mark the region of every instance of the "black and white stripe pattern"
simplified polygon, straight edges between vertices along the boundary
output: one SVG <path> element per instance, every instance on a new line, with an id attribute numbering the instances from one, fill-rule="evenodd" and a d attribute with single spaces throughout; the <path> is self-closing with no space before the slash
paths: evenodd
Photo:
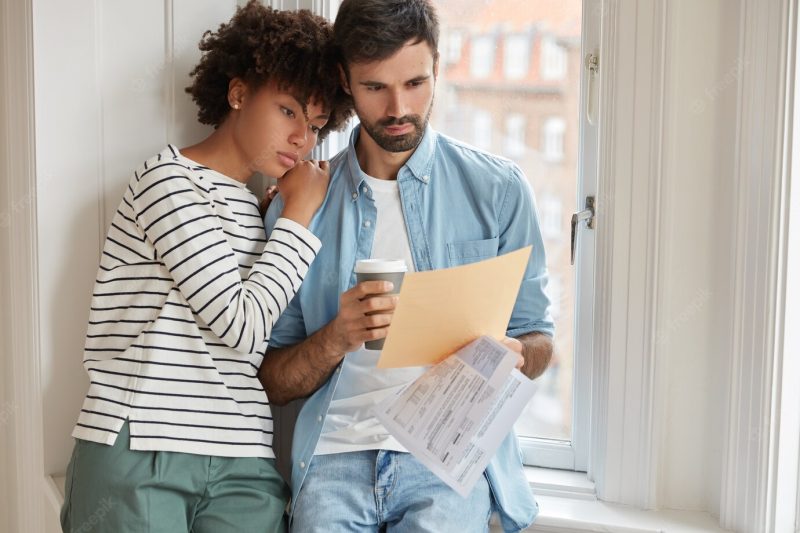
<path id="1" fill-rule="evenodd" d="M 92 298 L 84 358 L 91 385 L 72 436 L 112 445 L 125 419 L 130 421 L 131 449 L 175 451 L 208 455 L 272 457 L 272 419 L 266 394 L 256 376 L 273 324 L 296 293 L 320 247 L 320 241 L 304 227 L 287 219 L 279 219 L 270 238 L 266 237 L 256 199 L 244 185 L 184 158 L 172 145 L 135 171 L 109 229 Z"/>

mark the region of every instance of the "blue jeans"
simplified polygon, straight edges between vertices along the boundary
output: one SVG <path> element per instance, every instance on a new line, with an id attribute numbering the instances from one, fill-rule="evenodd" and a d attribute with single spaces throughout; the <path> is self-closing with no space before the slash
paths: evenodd
<path id="1" fill-rule="evenodd" d="M 449 532 L 458 533 L 486 533 L 491 512 L 491 496 L 486 478 L 482 476 L 467 498 L 463 498 L 441 481 L 410 454 L 383 450 L 366 451 L 314 456 L 299 494 L 290 528 L 293 533 L 323 533 L 385 531 L 389 533 Z"/>

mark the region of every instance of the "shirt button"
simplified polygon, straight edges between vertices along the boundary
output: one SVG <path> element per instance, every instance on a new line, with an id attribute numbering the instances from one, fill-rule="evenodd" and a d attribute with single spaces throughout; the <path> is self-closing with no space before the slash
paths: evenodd
<path id="1" fill-rule="evenodd" d="M 371 223 L 372 224 L 370 220 L 368 220 L 364 222 L 364 226 L 367 227 L 371 227 Z"/>
<path id="2" fill-rule="evenodd" d="M 424 175 L 423 177 L 422 175 L 422 181 L 424 182 L 428 182 L 430 178 L 428 175 Z"/>
<path id="3" fill-rule="evenodd" d="M 352 194 L 352 198 L 355 200 L 356 198 L 357 200 L 358 194 L 357 192 L 353 192 Z"/>
<path id="4" fill-rule="evenodd" d="M 364 186 L 362 189 L 362 190 L 364 193 L 368 193 L 369 191 L 368 187 Z"/>
<path id="5" fill-rule="evenodd" d="M 299 464 L 300 468 L 303 469 L 305 468 L 305 462 L 302 462 L 302 460 Z"/>
<path id="6" fill-rule="evenodd" d="M 318 416 L 317 419 L 318 422 L 322 422 L 323 418 L 322 420 L 322 416 Z"/>

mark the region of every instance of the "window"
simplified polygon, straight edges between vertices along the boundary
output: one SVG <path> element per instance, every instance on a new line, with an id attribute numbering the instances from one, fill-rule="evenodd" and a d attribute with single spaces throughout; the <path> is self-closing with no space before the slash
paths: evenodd
<path id="1" fill-rule="evenodd" d="M 460 62 L 462 53 L 463 39 L 461 32 L 454 30 L 446 34 L 444 58 L 448 64 L 456 64 Z"/>
<path id="2" fill-rule="evenodd" d="M 506 135 L 505 150 L 507 155 L 512 158 L 521 158 L 525 152 L 525 142 L 527 121 L 523 115 L 516 113 L 506 116 Z"/>
<path id="3" fill-rule="evenodd" d="M 491 149 L 492 139 L 492 114 L 484 110 L 476 109 L 473 113 L 473 143 L 479 148 L 487 150 Z"/>
<path id="4" fill-rule="evenodd" d="M 551 302 L 551 312 L 555 320 L 558 319 L 562 312 L 561 305 L 563 294 L 561 279 L 558 275 L 554 275 L 549 280 L 546 291 Z"/>
<path id="5" fill-rule="evenodd" d="M 536 195 L 550 278 L 547 290 L 556 326 L 555 353 L 550 368 L 537 380 L 538 391 L 516 425 L 526 464 L 567 469 L 585 469 L 587 457 L 589 397 L 585 387 L 573 388 L 573 380 L 581 380 L 591 372 L 591 364 L 579 365 L 591 353 L 577 354 L 574 346 L 590 346 L 591 324 L 575 325 L 575 316 L 591 317 L 591 313 L 579 313 L 577 309 L 592 302 L 591 285 L 585 284 L 580 299 L 576 297 L 577 273 L 591 272 L 591 268 L 579 269 L 570 265 L 570 236 L 567 218 L 574 209 L 580 188 L 578 135 L 581 71 L 567 68 L 568 58 L 580 58 L 581 44 L 582 0 L 567 0 L 558 3 L 557 9 L 538 2 L 522 3 L 517 0 L 497 0 L 469 4 L 475 8 L 465 9 L 463 0 L 436 0 L 443 32 L 458 27 L 471 48 L 459 65 L 442 62 L 431 124 L 442 132 L 513 159 L 525 173 Z M 495 75 L 494 61 L 502 61 L 502 71 Z M 593 261 L 593 254 L 586 254 L 580 259 L 588 264 Z M 539 76 L 528 76 L 534 64 Z M 543 31 L 547 32 L 543 40 L 536 41 Z M 529 28 L 537 28 L 537 33 L 526 33 Z M 498 127 L 500 136 L 491 131 Z"/>
<path id="6" fill-rule="evenodd" d="M 492 72 L 494 64 L 495 47 L 494 40 L 491 36 L 477 36 L 472 39 L 470 62 L 470 75 L 474 78 L 480 79 L 488 77 Z"/>
<path id="7" fill-rule="evenodd" d="M 543 142 L 542 150 L 544 159 L 550 162 L 558 162 L 564 160 L 564 143 L 565 123 L 564 119 L 557 117 L 551 117 L 545 121 L 542 134 Z"/>
<path id="8" fill-rule="evenodd" d="M 557 195 L 549 194 L 544 194 L 539 201 L 540 221 L 541 231 L 544 239 L 553 240 L 559 240 L 564 232 L 562 224 L 562 201 Z"/>
<path id="9" fill-rule="evenodd" d="M 579 69 L 567 70 L 567 58 L 577 62 L 581 52 L 582 0 L 564 0 L 554 13 L 531 2 L 525 10 L 517 0 L 475 2 L 475 9 L 464 10 L 463 0 L 434 0 L 439 10 L 443 39 L 440 45 L 442 56 L 431 123 L 438 131 L 515 160 L 524 172 L 536 195 L 550 276 L 547 290 L 557 331 L 554 338 L 555 352 L 550 367 L 537 381 L 538 391 L 515 426 L 526 465 L 585 471 L 588 459 L 594 253 L 579 254 L 579 264 L 571 265 L 568 217 L 575 209 L 578 191 L 594 190 L 593 138 L 584 139 L 584 151 L 578 150 L 580 136 L 576 128 L 585 126 L 583 115 L 579 113 L 582 75 Z M 509 69 L 513 78 L 523 70 L 521 64 L 506 64 L 504 54 L 522 49 L 524 28 L 551 28 L 548 44 L 538 46 L 531 36 L 528 41 L 527 71 L 535 64 L 543 75 L 546 54 L 552 64 L 547 74 L 556 73 L 545 85 L 542 79 L 545 76 L 524 76 L 510 80 L 505 69 Z M 502 75 L 494 76 L 496 58 L 504 62 Z M 580 246 L 592 241 L 584 235 L 578 241 Z M 510 43 L 510 49 L 501 55 L 501 46 Z M 576 294 L 580 275 L 581 295 Z"/>
<path id="10" fill-rule="evenodd" d="M 530 47 L 530 40 L 528 35 L 510 35 L 505 39 L 504 54 L 504 73 L 507 80 L 515 80 L 523 78 L 528 74 L 529 67 Z"/>
<path id="11" fill-rule="evenodd" d="M 562 80 L 566 77 L 567 71 L 567 57 L 566 50 L 551 37 L 544 37 L 541 42 L 541 75 L 543 80 Z"/>

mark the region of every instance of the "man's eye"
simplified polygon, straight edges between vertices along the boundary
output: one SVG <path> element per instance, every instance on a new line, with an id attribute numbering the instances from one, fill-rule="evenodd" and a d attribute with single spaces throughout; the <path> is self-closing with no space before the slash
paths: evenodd
<path id="1" fill-rule="evenodd" d="M 425 82 L 421 81 L 414 81 L 409 83 L 412 87 L 416 87 L 420 86 Z"/>
<path id="2" fill-rule="evenodd" d="M 367 90 L 371 92 L 375 92 L 379 91 L 382 87 L 378 86 L 367 86 Z"/>
<path id="3" fill-rule="evenodd" d="M 321 130 L 321 128 L 313 125 L 311 127 L 312 132 L 316 133 L 314 134 L 319 134 L 319 133 Z"/>

